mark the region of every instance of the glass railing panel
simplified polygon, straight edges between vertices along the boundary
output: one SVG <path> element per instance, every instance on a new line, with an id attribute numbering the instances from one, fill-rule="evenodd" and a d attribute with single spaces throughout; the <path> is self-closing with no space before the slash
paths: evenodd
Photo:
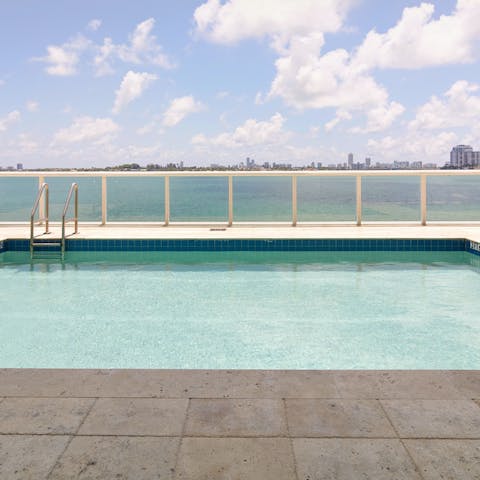
<path id="1" fill-rule="evenodd" d="M 228 221 L 228 177 L 172 177 L 170 179 L 170 218 L 171 222 L 189 222 Z"/>
<path id="2" fill-rule="evenodd" d="M 292 196 L 291 177 L 276 177 L 272 176 L 258 177 L 246 177 L 233 177 L 233 200 L 234 222 L 246 222 L 251 221 L 272 222 L 277 221 L 288 222 L 292 220 Z"/>
<path id="3" fill-rule="evenodd" d="M 427 220 L 432 221 L 480 221 L 480 175 L 470 176 L 435 176 L 427 177 Z"/>
<path id="4" fill-rule="evenodd" d="M 26 222 L 30 221 L 30 216 L 32 208 L 38 192 L 38 177 L 0 177 L 0 222 Z"/>
<path id="5" fill-rule="evenodd" d="M 321 221 L 356 221 L 356 179 L 353 177 L 344 178 L 338 177 L 309 177 L 299 176 L 297 179 L 297 199 L 298 221 L 310 222 Z"/>
<path id="6" fill-rule="evenodd" d="M 362 221 L 420 221 L 421 212 L 420 207 L 420 176 L 384 176 L 380 177 L 362 177 Z"/>
<path id="7" fill-rule="evenodd" d="M 129 177 L 107 177 L 107 221 L 112 222 L 132 221 L 143 222 L 163 222 L 165 217 L 164 206 L 164 185 L 165 187 L 164 177 L 160 176 L 146 177 L 133 176 Z"/>
<path id="8" fill-rule="evenodd" d="M 61 222 L 63 211 L 67 195 L 71 185 L 74 182 L 78 184 L 78 197 L 79 207 L 78 218 L 80 222 L 89 221 L 101 221 L 101 177 L 51 177 L 45 176 L 45 181 L 49 186 L 49 218 L 51 222 Z M 68 217 L 73 217 L 73 212 L 74 196 L 72 195 Z"/>

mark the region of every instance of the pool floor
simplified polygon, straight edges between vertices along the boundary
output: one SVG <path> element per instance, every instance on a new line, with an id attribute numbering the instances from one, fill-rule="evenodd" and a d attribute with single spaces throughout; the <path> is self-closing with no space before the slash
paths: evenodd
<path id="1" fill-rule="evenodd" d="M 478 258 L 464 252 L 188 252 L 122 254 L 109 252 L 68 254 L 66 264 L 41 261 L 30 263 L 24 253 L 8 252 L 0 255 L 0 281 L 2 286 L 0 336 L 7 339 L 0 352 L 0 368 L 140 368 L 185 369 L 480 369 L 480 298 L 480 270 Z"/>

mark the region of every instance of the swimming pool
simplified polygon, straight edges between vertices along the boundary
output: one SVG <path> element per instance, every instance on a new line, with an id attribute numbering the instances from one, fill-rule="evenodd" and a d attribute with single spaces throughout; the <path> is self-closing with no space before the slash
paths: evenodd
<path id="1" fill-rule="evenodd" d="M 68 251 L 65 263 L 43 260 L 30 262 L 28 253 L 11 249 L 0 254 L 0 319 L 0 367 L 51 368 L 166 368 L 255 369 L 480 369 L 480 257 L 446 242 L 443 251 L 196 251 Z"/>

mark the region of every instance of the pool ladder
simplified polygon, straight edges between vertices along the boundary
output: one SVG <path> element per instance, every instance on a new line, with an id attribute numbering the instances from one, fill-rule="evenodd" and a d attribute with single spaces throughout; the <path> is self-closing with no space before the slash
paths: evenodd
<path id="1" fill-rule="evenodd" d="M 62 227 L 60 239 L 42 239 L 35 237 L 34 232 L 35 217 L 38 211 L 38 215 L 37 224 L 45 226 L 45 231 L 40 235 L 45 235 L 50 234 L 49 227 L 49 187 L 47 183 L 42 183 L 39 190 L 31 212 L 30 221 L 30 253 L 31 259 L 38 258 L 60 258 L 63 262 L 64 258 L 66 245 L 65 236 L 65 227 L 67 222 L 74 222 L 74 234 L 78 233 L 78 183 L 72 183 L 66 198 L 62 215 Z M 70 219 L 66 218 L 71 199 L 74 193 L 74 217 Z M 41 208 L 41 204 L 42 196 L 44 201 L 43 208 Z"/>

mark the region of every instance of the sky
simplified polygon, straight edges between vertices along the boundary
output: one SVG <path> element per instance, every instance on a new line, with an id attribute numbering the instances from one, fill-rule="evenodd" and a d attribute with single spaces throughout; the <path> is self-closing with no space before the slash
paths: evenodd
<path id="1" fill-rule="evenodd" d="M 23 163 L 25 168 L 50 167 L 100 167 L 129 163 L 182 163 L 186 166 L 232 165 L 251 157 L 259 164 L 273 162 L 300 165 L 320 162 L 325 165 L 345 161 L 350 151 L 357 162 L 371 156 L 372 162 L 417 161 L 445 164 L 454 145 L 464 143 L 480 148 L 480 0 L 439 0 L 422 2 L 410 0 L 135 0 L 0 0 L 0 167 Z"/>

